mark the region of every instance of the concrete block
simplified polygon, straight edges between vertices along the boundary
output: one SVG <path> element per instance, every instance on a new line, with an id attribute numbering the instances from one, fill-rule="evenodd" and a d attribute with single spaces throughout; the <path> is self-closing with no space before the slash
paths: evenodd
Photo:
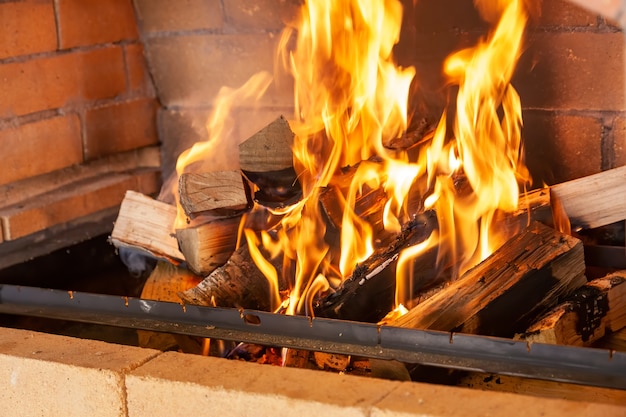
<path id="1" fill-rule="evenodd" d="M 377 380 L 301 369 L 285 368 L 168 352 L 130 373 L 126 379 L 129 417 L 186 415 L 221 415 L 228 414 L 238 416 L 323 416 L 327 417 L 342 416 L 369 416 L 369 410 L 397 386 L 398 382 Z"/>
<path id="2" fill-rule="evenodd" d="M 126 410 L 123 374 L 137 367 L 155 356 L 158 352 L 153 350 L 119 346 L 102 342 L 83 340 L 13 329 L 0 328 L 0 381 L 3 381 L 0 393 L 0 414 L 15 417 L 37 416 L 96 417 L 126 416 Z"/>
<path id="3" fill-rule="evenodd" d="M 398 388 L 394 390 L 375 405 L 370 416 L 375 417 L 446 417 L 453 416 L 460 417 L 483 416 L 547 416 L 554 417 L 585 416 L 621 416 L 624 412 L 624 408 L 620 406 L 526 396 L 514 394 L 474 390 L 455 387 L 403 382 Z"/>

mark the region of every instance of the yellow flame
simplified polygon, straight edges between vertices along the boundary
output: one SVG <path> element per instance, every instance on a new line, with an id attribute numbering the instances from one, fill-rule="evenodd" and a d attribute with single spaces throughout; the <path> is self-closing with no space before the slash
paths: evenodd
<path id="1" fill-rule="evenodd" d="M 492 220 L 496 209 L 508 212 L 515 210 L 518 204 L 519 188 L 518 183 L 527 184 L 530 176 L 522 160 L 521 128 L 522 124 L 520 98 L 510 82 L 519 55 L 527 17 L 522 0 L 496 1 L 489 10 L 489 2 L 482 2 L 482 13 L 501 13 L 497 26 L 488 38 L 480 42 L 477 46 L 454 53 L 445 62 L 444 70 L 451 83 L 459 85 L 454 126 L 454 139 L 451 146 L 458 155 L 458 168 L 467 180 L 469 192 L 458 191 L 452 180 L 438 177 L 436 187 L 436 197 L 428 202 L 437 210 L 443 240 L 440 245 L 440 256 L 450 255 L 459 266 L 459 274 L 489 256 L 507 236 L 498 236 L 492 228 Z M 445 123 L 440 123 L 435 137 L 444 137 Z"/>
<path id="2" fill-rule="evenodd" d="M 230 155 L 226 158 L 222 157 L 227 144 L 233 141 L 232 134 L 233 124 L 227 122 L 235 104 L 249 102 L 254 102 L 262 96 L 272 81 L 271 75 L 266 72 L 259 72 L 251 77 L 244 85 L 237 89 L 222 87 L 217 96 L 214 104 L 214 108 L 207 122 L 206 127 L 209 138 L 205 141 L 197 142 L 180 154 L 177 160 L 176 169 L 178 177 L 189 170 L 194 163 L 201 162 L 206 166 L 210 160 L 211 168 L 206 171 L 224 169 L 239 169 L 238 160 L 235 155 Z M 178 180 L 172 184 L 172 190 L 177 202 L 177 216 L 174 229 L 184 228 L 187 223 L 187 219 L 178 197 Z M 225 164 L 233 165 L 233 160 L 235 166 L 226 166 Z"/>
<path id="3" fill-rule="evenodd" d="M 401 68 L 394 63 L 392 51 L 399 38 L 403 8 L 398 0 L 308 0 L 303 4 L 295 23 L 284 31 L 279 42 L 279 60 L 295 80 L 295 115 L 290 124 L 296 135 L 293 146 L 294 164 L 302 190 L 302 199 L 292 206 L 274 210 L 273 214 L 282 217 L 279 224 L 261 232 L 243 230 L 253 258 L 270 282 L 275 306 L 282 306 L 288 314 L 312 313 L 313 301 L 319 293 L 327 291 L 352 274 L 357 264 L 366 260 L 374 252 L 378 236 L 366 216 L 359 215 L 355 209 L 358 199 L 369 190 L 383 190 L 387 200 L 382 215 L 385 232 L 397 232 L 415 214 L 407 210 L 407 198 L 412 189 L 421 193 L 424 207 L 436 211 L 439 224 L 438 232 L 400 254 L 397 269 L 397 305 L 411 299 L 412 265 L 414 259 L 428 249 L 438 246 L 438 257 L 442 265 L 452 265 L 455 274 L 460 274 L 487 256 L 504 241 L 492 224 L 496 211 L 514 211 L 517 207 L 520 184 L 525 186 L 530 177 L 522 159 L 520 98 L 510 82 L 520 51 L 526 20 L 524 5 L 521 0 L 479 1 L 481 14 L 496 25 L 494 30 L 474 47 L 453 53 L 445 62 L 444 71 L 451 85 L 458 86 L 455 113 L 442 115 L 436 130 L 422 140 L 417 156 L 410 160 L 408 152 L 393 150 L 386 146 L 406 131 L 409 87 L 415 73 L 414 68 Z M 339 247 L 327 241 L 327 221 L 320 209 L 320 197 L 325 187 L 334 187 L 343 210 Z M 271 261 L 280 257 L 289 292 L 285 300 L 279 300 L 278 272 Z M 341 169 L 351 168 L 350 183 L 338 186 Z M 447 119 L 453 123 L 452 131 L 447 130 Z"/>

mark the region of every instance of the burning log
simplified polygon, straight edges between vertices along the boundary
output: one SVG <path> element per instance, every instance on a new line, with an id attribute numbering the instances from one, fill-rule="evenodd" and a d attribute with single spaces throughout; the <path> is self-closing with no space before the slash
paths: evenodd
<path id="1" fill-rule="evenodd" d="M 206 223 L 181 229 L 176 229 L 176 236 L 181 250 L 185 257 L 189 269 L 196 274 L 202 276 L 206 276 L 220 266 L 226 263 L 236 248 L 238 227 L 242 216 L 212 219 Z"/>
<path id="2" fill-rule="evenodd" d="M 396 278 L 395 278 L 397 262 L 400 252 L 405 248 L 416 244 L 425 240 L 436 227 L 436 218 L 432 212 L 427 212 L 409 223 L 395 238 L 387 247 L 380 248 L 362 264 L 357 267 L 350 278 L 345 281 L 339 289 L 322 300 L 315 310 L 316 315 L 323 317 L 373 322 L 377 322 L 393 308 L 395 293 Z M 419 282 L 425 285 L 432 282 L 436 276 L 436 251 L 428 251 L 425 256 L 421 257 L 414 266 Z"/>
<path id="3" fill-rule="evenodd" d="M 324 299 L 316 310 L 316 314 L 323 317 L 374 322 L 381 320 L 393 307 L 396 282 L 396 270 L 398 254 L 401 250 L 424 240 L 437 226 L 434 213 L 428 211 L 407 224 L 403 231 L 380 248 L 365 262 L 357 268 L 351 277 L 347 279 L 337 291 Z M 507 214 L 499 213 L 497 219 L 498 228 L 512 236 L 532 221 L 540 221 L 548 224 L 552 223 L 551 205 L 548 190 L 537 190 L 520 196 L 520 209 L 513 213 Z M 443 284 L 451 279 L 451 272 L 444 267 L 437 268 L 437 249 L 433 248 L 426 251 L 413 261 L 412 269 L 413 279 L 413 292 L 418 298 L 429 298 L 432 293 L 439 291 L 443 288 Z M 327 201 L 326 206 L 331 207 Z"/>
<path id="4" fill-rule="evenodd" d="M 281 116 L 274 121 L 256 133 L 239 145 L 239 161 L 241 169 L 246 178 L 258 186 L 259 190 L 255 194 L 255 199 L 265 205 L 269 206 L 293 200 L 299 196 L 301 191 L 293 165 L 293 156 L 292 151 L 294 135 L 285 117 Z"/>
<path id="5" fill-rule="evenodd" d="M 626 165 L 596 174 L 559 184 L 551 187 L 551 195 L 560 200 L 573 226 L 585 228 L 595 228 L 626 219 Z"/>
<path id="6" fill-rule="evenodd" d="M 200 214 L 211 214 L 221 216 L 232 216 L 240 213 L 248 208 L 249 204 L 243 179 L 239 171 L 216 171 L 218 172 L 188 173 L 182 174 L 179 180 L 179 193 L 180 203 L 186 214 L 192 218 Z"/>
<path id="7" fill-rule="evenodd" d="M 531 326 L 519 338 L 534 342 L 583 346 L 589 346 L 602 337 L 607 333 L 618 331 L 626 326 L 626 271 L 620 271 L 592 281 L 575 291 L 569 299 L 556 307 Z"/>
<path id="8" fill-rule="evenodd" d="M 467 272 L 460 278 L 411 310 L 393 322 L 394 326 L 474 333 L 507 337 L 525 330 L 533 318 L 554 306 L 559 301 L 587 282 L 584 275 L 585 268 L 582 242 L 536 222 L 510 240 L 483 262 Z"/>
<path id="9" fill-rule="evenodd" d="M 176 207 L 153 199 L 140 193 L 132 191 L 127 191 L 121 205 L 120 210 L 111 235 L 110 240 L 116 247 L 129 247 L 153 257 L 166 259 L 173 263 L 178 264 L 185 259 L 183 254 L 179 249 L 173 228 L 176 217 Z"/>
<path id="10" fill-rule="evenodd" d="M 246 245 L 236 250 L 225 265 L 215 270 L 195 287 L 179 293 L 182 300 L 190 304 L 213 306 L 244 308 L 262 310 L 270 310 L 270 294 L 268 281 L 263 274 L 256 266 L 253 261 Z"/>

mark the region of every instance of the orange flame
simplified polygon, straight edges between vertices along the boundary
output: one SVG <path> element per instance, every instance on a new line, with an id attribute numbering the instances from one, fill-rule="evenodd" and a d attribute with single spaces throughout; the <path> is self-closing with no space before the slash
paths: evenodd
<path id="1" fill-rule="evenodd" d="M 398 257 L 396 303 L 400 305 L 412 297 L 412 261 L 424 251 L 437 246 L 440 262 L 453 265 L 457 275 L 485 258 L 508 237 L 498 235 L 493 224 L 495 211 L 512 211 L 517 208 L 519 188 L 528 184 L 529 176 L 522 159 L 520 99 L 510 82 L 520 51 L 527 17 L 522 0 L 479 1 L 480 11 L 495 27 L 492 33 L 474 47 L 454 53 L 445 62 L 444 71 L 452 85 L 458 85 L 455 115 L 443 114 L 434 133 L 422 141 L 418 156 L 413 161 L 407 152 L 390 149 L 389 144 L 406 131 L 409 87 L 415 74 L 414 68 L 401 68 L 394 63 L 392 51 L 399 38 L 403 6 L 396 0 L 371 1 L 359 0 L 308 0 L 302 5 L 296 23 L 284 31 L 279 42 L 279 60 L 295 80 L 295 118 L 289 123 L 296 135 L 293 146 L 294 164 L 302 190 L 302 199 L 294 205 L 273 210 L 272 214 L 282 217 L 280 223 L 270 231 L 243 230 L 254 261 L 270 282 L 274 308 L 283 307 L 288 314 L 312 314 L 313 301 L 318 294 L 333 288 L 352 274 L 357 264 L 366 260 L 375 250 L 377 237 L 371 224 L 355 211 L 357 199 L 367 190 L 383 190 L 387 199 L 383 209 L 383 224 L 386 231 L 397 232 L 415 213 L 408 212 L 407 201 L 410 190 L 418 185 L 425 208 L 436 210 L 440 230 L 421 243 L 407 249 Z M 339 248 L 326 241 L 327 229 L 325 217 L 320 209 L 320 197 L 325 187 L 335 187 L 343 193 L 337 197 L 343 209 Z M 272 261 L 281 259 L 290 295 L 282 300 L 278 272 Z M 340 169 L 353 167 L 350 184 L 339 186 Z M 447 131 L 447 119 L 453 120 L 453 131 Z M 211 119 L 218 124 L 221 114 Z M 459 186 L 459 177 L 466 181 Z"/>
<path id="2" fill-rule="evenodd" d="M 271 75 L 266 72 L 259 72 L 250 78 L 244 85 L 237 89 L 222 87 L 217 95 L 212 113 L 206 125 L 209 138 L 205 141 L 195 143 L 191 148 L 185 150 L 177 159 L 176 170 L 178 178 L 184 173 L 189 171 L 194 163 L 200 163 L 204 166 L 210 165 L 211 169 L 206 170 L 235 169 L 239 168 L 237 153 L 224 158 L 218 156 L 223 155 L 228 143 L 233 141 L 232 134 L 233 124 L 229 117 L 234 105 L 238 103 L 258 100 L 264 93 L 272 81 Z M 178 180 L 172 184 L 172 191 L 177 203 L 177 217 L 173 229 L 184 228 L 187 222 L 187 218 L 182 207 L 179 202 L 178 193 Z"/>

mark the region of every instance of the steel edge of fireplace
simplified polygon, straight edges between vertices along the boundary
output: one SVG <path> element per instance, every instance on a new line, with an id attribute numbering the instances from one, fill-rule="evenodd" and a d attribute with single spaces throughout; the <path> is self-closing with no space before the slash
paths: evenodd
<path id="1" fill-rule="evenodd" d="M 285 347 L 348 354 L 463 370 L 494 373 L 618 389 L 626 389 L 626 353 L 598 349 L 542 344 L 493 337 L 425 330 L 408 329 L 331 319 L 278 315 L 267 312 L 198 306 L 107 295 L 8 285 L 0 285 L 0 313 L 17 314 L 172 333 Z"/>

